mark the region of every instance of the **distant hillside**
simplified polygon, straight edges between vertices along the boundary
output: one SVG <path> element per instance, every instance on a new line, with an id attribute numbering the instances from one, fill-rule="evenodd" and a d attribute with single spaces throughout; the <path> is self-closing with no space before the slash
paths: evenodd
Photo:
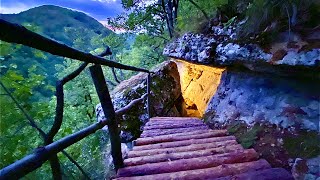
<path id="1" fill-rule="evenodd" d="M 92 37 L 99 35 L 106 36 L 113 32 L 106 28 L 95 19 L 83 13 L 60 7 L 51 5 L 44 5 L 42 6 L 36 7 L 20 13 L 18 14 L 1 14 L 1 19 L 7 20 L 7 21 L 24 25 L 30 24 L 39 28 L 42 34 L 71 46 L 74 45 L 74 41 L 81 36 L 87 43 L 91 41 Z"/>
<path id="2" fill-rule="evenodd" d="M 87 52 L 91 51 L 102 46 L 101 42 L 96 41 L 114 32 L 105 27 L 93 18 L 84 13 L 56 6 L 48 5 L 44 5 L 27 10 L 18 14 L 1 14 L 0 18 L 13 23 L 21 24 L 31 30 L 80 50 Z M 1 62 L 1 70 L 5 72 L 7 70 L 15 66 L 25 77 L 29 74 L 28 69 L 33 66 L 37 66 L 37 74 L 45 75 L 50 84 L 54 84 L 55 79 L 54 75 L 56 72 L 55 65 L 63 62 L 62 58 L 38 51 L 28 47 L 10 44 L 6 43 L 2 43 L 0 56 Z"/>

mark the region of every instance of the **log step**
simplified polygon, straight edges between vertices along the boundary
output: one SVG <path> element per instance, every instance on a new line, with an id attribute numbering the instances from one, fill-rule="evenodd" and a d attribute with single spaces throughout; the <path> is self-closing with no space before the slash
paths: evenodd
<path id="1" fill-rule="evenodd" d="M 144 156 L 150 156 L 158 154 L 166 153 L 183 152 L 191 151 L 202 150 L 211 148 L 215 148 L 217 149 L 217 153 L 222 153 L 225 151 L 227 152 L 228 147 L 238 144 L 237 143 L 235 140 L 227 140 L 229 141 L 216 142 L 212 142 L 200 144 L 193 144 L 184 146 L 168 148 L 154 149 L 147 150 L 129 151 L 128 156 L 128 158 Z"/>
<path id="2" fill-rule="evenodd" d="M 133 166 L 129 166 L 118 170 L 118 175 L 123 177 L 134 176 L 148 175 L 153 174 L 158 174 L 172 172 L 191 170 L 196 169 L 200 169 L 219 166 L 219 165 L 236 163 L 253 161 L 258 159 L 258 154 L 252 149 L 247 149 L 249 150 L 244 150 L 236 152 L 227 153 L 201 157 L 187 159 L 183 159 L 167 162 L 162 162 Z"/>
<path id="3" fill-rule="evenodd" d="M 271 168 L 268 162 L 262 159 L 260 159 L 260 160 L 248 162 L 229 164 L 223 164 L 218 166 L 207 168 L 190 170 L 186 171 L 180 171 L 169 173 L 156 174 L 143 176 L 142 175 L 133 177 L 126 177 L 116 178 L 119 180 L 174 180 L 188 180 L 201 179 L 206 180 L 213 179 L 230 175 L 243 173 L 253 171 L 257 171 Z"/>
<path id="4" fill-rule="evenodd" d="M 124 161 L 125 166 L 133 166 L 145 164 L 149 163 L 153 163 L 169 161 L 177 160 L 182 159 L 186 159 L 200 157 L 207 156 L 224 153 L 239 152 L 237 151 L 241 152 L 243 151 L 243 147 L 241 145 L 237 144 L 238 145 L 229 146 L 225 147 L 215 148 L 201 150 L 182 152 L 177 152 L 171 153 L 167 152 L 150 156 L 135 157 L 126 159 Z"/>
<path id="5" fill-rule="evenodd" d="M 182 134 L 180 135 L 173 134 L 157 136 L 153 137 L 139 138 L 136 140 L 134 145 L 137 146 L 151 144 L 159 143 L 164 142 L 180 141 L 185 140 L 195 139 L 199 139 L 215 137 L 223 136 L 227 135 L 227 131 L 225 130 L 217 130 L 213 131 L 206 131 L 200 134 L 199 133 L 195 134 L 180 133 Z M 185 135 L 186 134 L 188 135 Z"/>
<path id="6" fill-rule="evenodd" d="M 171 121 L 186 120 L 192 120 L 201 121 L 199 118 L 195 117 L 153 117 L 152 119 L 151 117 L 149 121 L 164 121 L 162 120 Z"/>
<path id="7" fill-rule="evenodd" d="M 170 134 L 181 133 L 190 132 L 194 130 L 209 130 L 207 126 L 199 126 L 195 127 L 182 128 L 170 129 L 161 129 L 145 130 L 141 135 L 141 137 L 150 137 L 162 135 L 166 135 Z"/>
<path id="8" fill-rule="evenodd" d="M 202 126 L 206 126 L 205 124 L 199 123 L 182 123 L 178 124 L 152 124 L 148 126 L 146 126 L 145 125 L 144 130 L 161 129 L 169 129 L 182 128 L 186 128 Z"/>
<path id="9" fill-rule="evenodd" d="M 194 179 L 245 180 L 250 179 L 269 180 L 278 179 L 289 180 L 293 179 L 291 174 L 285 170 L 280 168 L 271 168 L 268 162 L 263 159 L 259 160 L 259 156 L 254 149 L 244 149 L 236 140 L 235 136 L 228 136 L 227 130 L 210 130 L 199 118 L 181 117 L 154 117 L 145 125 L 144 130 L 140 137 L 134 143 L 133 150 L 128 153 L 127 159 L 124 160 L 125 167 L 118 170 L 117 179 L 123 179 L 138 180 L 142 179 L 157 180 L 177 180 Z"/>
<path id="10" fill-rule="evenodd" d="M 134 145 L 133 150 L 140 150 L 157 149 L 164 148 L 177 147 L 189 145 L 194 144 L 199 144 L 216 142 L 220 142 L 229 140 L 233 140 L 237 139 L 233 136 L 225 136 L 221 137 L 217 137 L 202 139 L 193 139 L 180 141 L 170 142 L 159 143 L 155 144 L 151 144 L 139 146 L 135 146 Z"/>
<path id="11" fill-rule="evenodd" d="M 205 124 L 201 121 L 197 120 L 194 120 L 190 121 L 184 120 L 180 121 L 154 121 L 146 123 L 145 127 L 146 126 L 159 125 L 167 125 L 178 124 L 176 125 L 181 124 L 179 125 L 184 124 L 196 124 L 194 125 L 201 124 Z"/>

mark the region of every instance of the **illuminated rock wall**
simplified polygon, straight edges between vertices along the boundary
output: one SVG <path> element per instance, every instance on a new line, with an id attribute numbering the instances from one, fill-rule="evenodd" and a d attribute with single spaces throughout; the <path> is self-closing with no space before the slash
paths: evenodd
<path id="1" fill-rule="evenodd" d="M 186 112 L 185 116 L 191 116 L 202 117 L 206 110 L 209 102 L 211 98 L 215 93 L 220 83 L 221 75 L 225 68 L 218 68 L 202 65 L 198 65 L 191 63 L 175 59 L 172 59 L 177 65 L 180 76 L 180 82 L 182 95 L 185 103 L 185 108 Z"/>

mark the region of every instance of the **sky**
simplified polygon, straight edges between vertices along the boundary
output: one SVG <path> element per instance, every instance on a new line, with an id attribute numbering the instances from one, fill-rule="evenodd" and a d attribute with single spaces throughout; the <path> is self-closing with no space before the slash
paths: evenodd
<path id="1" fill-rule="evenodd" d="M 124 11 L 121 5 L 121 0 L 0 0 L 0 13 L 7 14 L 18 13 L 29 9 L 35 7 L 42 5 L 55 5 L 68 8 L 86 13 L 104 24 L 105 24 L 107 18 L 114 17 Z"/>

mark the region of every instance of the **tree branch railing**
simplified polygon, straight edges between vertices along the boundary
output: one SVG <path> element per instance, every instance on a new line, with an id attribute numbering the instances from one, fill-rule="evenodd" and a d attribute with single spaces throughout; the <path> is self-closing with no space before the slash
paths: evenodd
<path id="1" fill-rule="evenodd" d="M 112 61 L 107 60 L 102 57 L 113 54 L 108 46 L 103 53 L 97 56 L 77 50 L 68 46 L 40 35 L 29 30 L 22 26 L 5 21 L 0 18 L 0 40 L 12 43 L 21 44 L 27 46 L 56 55 L 84 62 L 79 68 L 56 83 L 56 93 L 57 101 L 55 119 L 51 128 L 47 134 L 38 127 L 31 117 L 21 108 L 21 110 L 32 126 L 38 131 L 45 141 L 45 146 L 35 149 L 34 152 L 0 170 L 0 180 L 5 179 L 18 179 L 42 166 L 42 164 L 49 160 L 50 162 L 54 179 L 62 179 L 60 165 L 57 155 L 61 151 L 71 162 L 77 166 L 87 179 L 89 178 L 80 165 L 65 152 L 64 149 L 79 141 L 107 125 L 109 130 L 111 146 L 111 153 L 116 170 L 124 166 L 121 151 L 121 142 L 119 134 L 120 132 L 119 124 L 116 117 L 122 115 L 132 107 L 141 102 L 147 97 L 147 109 L 149 118 L 151 117 L 150 106 L 150 95 L 151 73 L 149 70 L 126 65 Z M 64 137 L 54 142 L 53 139 L 61 127 L 63 121 L 64 99 L 63 85 L 72 80 L 76 77 L 87 67 L 89 63 L 94 63 L 89 68 L 91 75 L 94 84 L 103 110 L 105 114 L 106 119 L 93 124 L 77 132 Z M 141 98 L 134 100 L 120 110 L 115 111 L 111 99 L 107 85 L 108 80 L 106 81 L 104 77 L 101 65 L 107 66 L 113 68 L 142 72 L 148 73 L 146 93 Z M 15 98 L 9 95 L 15 102 Z M 1 87 L 5 88 L 2 83 Z M 19 106 L 19 102 L 15 103 Z"/>

